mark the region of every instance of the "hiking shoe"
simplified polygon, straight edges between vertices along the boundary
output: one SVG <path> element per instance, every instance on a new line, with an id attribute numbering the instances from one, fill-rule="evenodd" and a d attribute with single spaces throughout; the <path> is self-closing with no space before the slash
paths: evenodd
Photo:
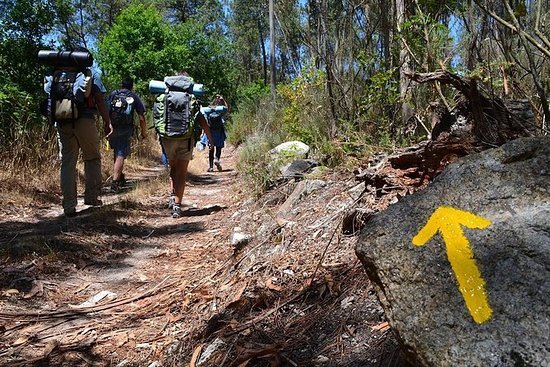
<path id="1" fill-rule="evenodd" d="M 213 167 L 209 167 L 207 170 L 207 172 L 213 172 Z"/>
<path id="2" fill-rule="evenodd" d="M 120 192 L 121 188 L 121 185 L 119 181 L 117 180 L 113 180 L 111 184 L 111 186 L 110 190 L 112 193 L 116 193 Z"/>
<path id="3" fill-rule="evenodd" d="M 127 182 L 125 178 L 125 177 L 124 173 L 121 173 L 121 175 L 118 181 L 119 183 L 119 187 L 123 187 L 126 186 Z"/>
<path id="4" fill-rule="evenodd" d="M 84 203 L 85 205 L 96 206 L 102 206 L 102 200 L 101 200 L 97 198 L 96 199 L 90 200 L 85 200 Z"/>
<path id="5" fill-rule="evenodd" d="M 215 158 L 214 163 L 216 166 L 218 170 L 218 171 L 222 171 L 222 167 L 219 159 L 216 159 Z"/>
<path id="6" fill-rule="evenodd" d="M 174 204 L 172 208 L 172 218 L 181 218 L 183 215 L 183 213 L 180 206 L 176 204 Z"/>
<path id="7" fill-rule="evenodd" d="M 171 196 L 169 199 L 168 204 L 168 209 L 172 210 L 175 204 L 175 197 Z"/>
<path id="8" fill-rule="evenodd" d="M 71 218 L 76 216 L 76 209 L 74 208 L 70 209 L 68 209 L 64 210 L 64 213 L 65 217 L 70 218 Z"/>

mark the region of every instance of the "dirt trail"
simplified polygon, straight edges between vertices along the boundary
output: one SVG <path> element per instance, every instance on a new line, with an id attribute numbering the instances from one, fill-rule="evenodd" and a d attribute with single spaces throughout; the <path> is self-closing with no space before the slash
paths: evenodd
<path id="1" fill-rule="evenodd" d="M 166 172 L 161 166 L 128 173 L 129 189 L 119 195 L 107 194 L 103 196 L 104 205 L 100 208 L 85 207 L 79 199 L 77 218 L 65 219 L 60 207 L 41 207 L 35 217 L 4 214 L 1 223 L 1 240 L 6 254 L 0 275 L 2 295 L 0 299 L 0 365 L 23 365 L 44 360 L 63 365 L 74 365 L 90 363 L 105 365 L 123 361 L 153 361 L 167 321 L 180 316 L 166 315 L 167 308 L 184 300 L 187 283 L 199 288 L 203 277 L 215 270 L 216 261 L 208 249 L 215 244 L 219 257 L 231 254 L 227 232 L 220 224 L 222 218 L 231 215 L 232 196 L 231 187 L 235 180 L 235 151 L 231 148 L 223 150 L 223 172 L 206 173 L 205 152 L 198 153 L 191 166 L 184 202 L 186 206 L 183 218 L 173 220 L 167 207 L 167 194 L 142 198 L 139 203 L 126 199 L 125 194 L 139 187 L 139 183 L 162 176 L 168 193 Z M 172 300 L 157 310 L 152 305 L 159 302 L 159 294 L 168 292 Z M 96 310 L 97 305 L 104 305 L 105 310 Z"/>
<path id="2" fill-rule="evenodd" d="M 282 204 L 290 196 L 296 184 L 289 181 L 257 201 L 238 201 L 240 188 L 235 168 L 237 152 L 227 147 L 222 154 L 223 172 L 208 173 L 205 153 L 199 153 L 192 162 L 184 201 L 186 205 L 184 218 L 172 219 L 167 208 L 167 175 L 163 167 L 144 168 L 127 174 L 131 186 L 120 195 L 105 195 L 102 208 L 90 208 L 79 205 L 77 218 L 65 219 L 58 206 L 43 206 L 32 215 L 6 211 L 0 215 L 0 241 L 3 249 L 0 266 L 0 366 L 180 366 L 189 363 L 193 366 L 382 366 L 395 367 L 403 365 L 396 343 L 371 286 L 354 254 L 355 237 L 339 234 L 342 215 L 355 204 L 354 196 L 361 191 L 352 177 L 335 173 L 326 175 L 323 188 L 298 200 L 294 207 Z M 249 246 L 236 250 L 229 243 L 235 225 L 254 236 Z M 152 194 L 142 184 L 147 180 L 163 188 Z M 275 219 L 283 206 L 285 219 Z"/>

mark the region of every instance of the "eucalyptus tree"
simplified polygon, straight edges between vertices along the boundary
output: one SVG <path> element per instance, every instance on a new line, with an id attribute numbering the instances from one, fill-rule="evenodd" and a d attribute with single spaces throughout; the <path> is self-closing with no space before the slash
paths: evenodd
<path id="1" fill-rule="evenodd" d="M 230 33 L 230 37 L 234 45 L 236 62 L 236 65 L 239 69 L 239 82 L 245 84 L 261 79 L 265 84 L 269 84 L 268 73 L 267 38 L 269 34 L 268 15 L 267 2 L 260 2 L 253 0 L 233 0 L 230 6 L 231 10 L 231 18 L 229 21 Z"/>
<path id="2" fill-rule="evenodd" d="M 285 1 L 274 1 L 274 10 L 276 37 L 276 42 L 278 54 L 278 75 L 280 80 L 287 80 L 297 76 L 300 72 L 305 61 L 304 56 L 305 46 L 303 42 L 304 25 L 302 21 L 303 11 L 298 0 L 287 0 Z"/>
<path id="3" fill-rule="evenodd" d="M 502 81 L 501 93 L 515 95 L 520 94 L 531 99 L 541 120 L 550 121 L 550 109 L 548 99 L 550 91 L 550 39 L 547 33 L 541 31 L 550 27 L 550 1 L 546 0 L 522 1 L 518 0 L 504 1 L 474 0 L 475 3 L 486 18 L 493 26 L 489 37 L 482 44 L 481 49 L 485 51 L 484 59 L 493 78 Z M 526 74 L 530 77 L 532 84 L 524 82 Z M 537 95 L 536 101 L 533 95 Z"/>

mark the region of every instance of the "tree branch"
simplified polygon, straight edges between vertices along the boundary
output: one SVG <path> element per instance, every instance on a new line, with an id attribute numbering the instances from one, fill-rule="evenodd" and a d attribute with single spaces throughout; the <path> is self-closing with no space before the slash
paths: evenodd
<path id="1" fill-rule="evenodd" d="M 495 13 L 487 8 L 481 4 L 479 0 L 474 0 L 475 3 L 486 13 L 496 20 L 497 22 L 515 32 L 519 35 L 524 37 L 533 45 L 547 57 L 550 58 L 550 49 L 545 48 L 544 45 L 540 44 L 536 39 L 526 32 L 518 27 L 517 27 L 503 19 Z M 506 0 L 505 3 L 509 5 Z"/>

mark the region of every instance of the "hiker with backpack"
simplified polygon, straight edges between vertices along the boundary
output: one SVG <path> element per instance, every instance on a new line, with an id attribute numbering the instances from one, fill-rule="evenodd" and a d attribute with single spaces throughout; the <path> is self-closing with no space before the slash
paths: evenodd
<path id="1" fill-rule="evenodd" d="M 153 122 L 167 156 L 170 169 L 171 189 L 172 195 L 169 200 L 169 206 L 173 218 L 180 218 L 183 214 L 181 208 L 182 198 L 185 190 L 188 167 L 190 161 L 193 157 L 193 148 L 197 138 L 196 133 L 201 127 L 207 136 L 211 139 L 210 131 L 204 115 L 200 112 L 199 105 L 193 94 L 193 80 L 186 72 L 179 72 L 176 76 L 166 77 L 164 81 L 166 88 L 163 93 L 158 95 L 153 107 Z"/>
<path id="2" fill-rule="evenodd" d="M 134 132 L 134 112 L 138 114 L 140 125 L 140 133 L 142 140 L 147 137 L 146 131 L 145 108 L 143 102 L 133 91 L 133 80 L 127 76 L 121 83 L 121 89 L 115 90 L 111 92 L 107 99 L 107 104 L 113 131 L 108 138 L 110 147 L 113 151 L 113 170 L 111 188 L 112 192 L 117 193 L 125 186 L 126 182 L 123 171 L 125 158 L 131 153 L 130 140 Z"/>
<path id="3" fill-rule="evenodd" d="M 202 134 L 200 142 L 204 145 L 209 145 L 209 166 L 206 172 L 213 172 L 213 166 L 216 165 L 218 171 L 222 171 L 221 160 L 221 154 L 227 136 L 225 130 L 225 122 L 224 115 L 229 109 L 228 104 L 220 94 L 217 94 L 209 107 L 203 109 L 204 114 L 205 113 L 212 137 L 212 141 L 208 139 L 206 135 Z M 209 140 L 212 144 L 208 144 Z"/>
<path id="4" fill-rule="evenodd" d="M 77 196 L 77 162 L 80 152 L 84 163 L 85 188 L 84 195 L 84 205 L 97 206 L 103 205 L 100 197 L 102 185 L 101 166 L 100 137 L 96 122 L 97 112 L 101 115 L 107 136 L 113 131 L 103 95 L 106 91 L 97 70 L 89 68 L 93 65 L 93 58 L 87 49 L 81 48 L 75 51 L 39 51 L 38 61 L 54 67 L 52 75 L 45 77 L 44 90 L 48 96 L 44 104 L 44 113 L 56 128 L 61 160 L 60 181 L 63 198 L 62 205 L 66 217 L 72 217 L 76 216 Z"/>

